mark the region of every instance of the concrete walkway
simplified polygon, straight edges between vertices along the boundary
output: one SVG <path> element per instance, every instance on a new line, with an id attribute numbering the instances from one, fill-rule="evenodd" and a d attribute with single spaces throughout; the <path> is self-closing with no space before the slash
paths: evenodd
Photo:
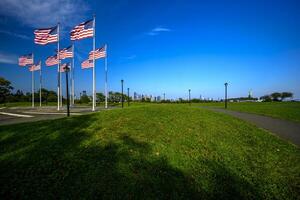
<path id="1" fill-rule="evenodd" d="M 6 108 L 2 107 L 0 109 L 0 126 L 3 125 L 14 124 L 28 122 L 33 122 L 43 120 L 57 119 L 61 118 L 66 117 L 67 113 L 66 112 L 66 108 L 64 107 L 59 111 L 56 110 L 56 106 L 45 106 L 41 107 L 38 107 L 34 108 L 30 107 L 10 107 Z M 93 113 L 91 110 L 91 107 L 76 106 L 71 108 L 71 112 L 70 115 L 72 116 Z M 107 109 L 105 109 L 102 107 L 96 107 L 96 112 L 104 110 L 114 109 L 116 108 L 111 107 Z"/>
<path id="2" fill-rule="evenodd" d="M 273 118 L 265 116 L 253 114 L 240 112 L 218 108 L 204 107 L 204 108 L 218 112 L 225 113 L 256 125 L 258 127 L 262 128 L 271 132 L 277 135 L 282 138 L 287 140 L 297 145 L 298 146 L 300 146 L 300 123 L 292 122 L 284 120 L 278 119 Z"/>

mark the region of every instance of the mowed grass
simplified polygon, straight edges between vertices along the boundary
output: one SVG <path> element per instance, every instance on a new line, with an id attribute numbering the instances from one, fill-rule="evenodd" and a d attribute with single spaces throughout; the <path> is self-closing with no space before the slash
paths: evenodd
<path id="1" fill-rule="evenodd" d="M 229 102 L 228 105 L 228 109 L 242 112 L 246 112 L 273 117 L 296 122 L 300 122 L 300 102 L 233 102 Z M 224 103 L 201 103 L 197 104 L 194 105 L 206 106 L 209 106 L 221 108 L 224 108 Z"/>
<path id="2" fill-rule="evenodd" d="M 247 123 L 229 116 L 186 105 L 149 105 L 118 109 L 82 116 L 39 122 L 0 127 L 0 149 L 1 199 L 76 199 L 80 198 L 129 199 L 299 199 L 300 173 L 300 153 L 299 148 Z"/>

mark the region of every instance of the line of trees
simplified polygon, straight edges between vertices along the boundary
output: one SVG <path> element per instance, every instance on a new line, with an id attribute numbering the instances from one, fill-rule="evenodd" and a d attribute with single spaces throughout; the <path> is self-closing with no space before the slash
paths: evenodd
<path id="1" fill-rule="evenodd" d="M 28 102 L 32 100 L 32 93 L 26 92 L 28 93 L 23 93 L 23 91 L 22 90 L 18 90 L 14 93 L 11 91 L 14 89 L 11 84 L 11 82 L 7 80 L 2 77 L 0 77 L 0 103 L 15 102 Z M 57 100 L 57 96 L 56 92 L 42 88 L 42 102 L 45 102 L 46 104 L 49 102 L 56 102 Z M 35 101 L 39 101 L 39 92 L 38 92 L 36 93 L 35 94 Z"/>
<path id="2" fill-rule="evenodd" d="M 109 94 L 108 98 L 108 102 L 113 103 L 120 103 L 122 100 L 122 94 L 120 92 L 116 92 L 110 91 Z M 75 102 L 80 104 L 82 104 L 80 103 L 86 104 L 91 102 L 92 100 L 92 96 L 89 96 L 85 93 L 80 96 L 80 98 Z M 104 94 L 100 92 L 101 93 L 96 93 L 96 103 L 105 102 L 105 96 Z M 131 101 L 131 97 L 129 97 L 125 94 L 123 94 L 125 103 L 129 98 Z"/>
<path id="3" fill-rule="evenodd" d="M 259 98 L 264 101 L 282 101 L 288 98 L 292 98 L 293 97 L 293 93 L 289 92 L 284 92 L 278 93 L 280 92 L 274 92 L 274 93 L 267 95 L 265 95 Z"/>
<path id="4" fill-rule="evenodd" d="M 11 82 L 7 80 L 2 77 L 0 77 L 0 103 L 15 102 L 30 102 L 32 99 L 32 93 L 29 92 L 25 93 L 21 90 L 17 90 L 14 94 L 12 91 L 14 89 L 11 84 Z M 42 93 L 42 102 L 46 103 L 51 102 L 56 102 L 57 100 L 57 93 L 54 91 L 48 90 L 44 88 L 41 89 Z M 121 92 L 116 92 L 110 91 L 109 94 L 108 102 L 117 103 L 121 102 L 122 96 Z M 92 96 L 88 96 L 85 92 L 84 94 L 80 96 L 79 100 L 76 100 L 76 103 L 90 103 L 92 99 Z M 102 93 L 96 93 L 96 101 L 99 102 L 105 102 L 105 95 Z M 35 93 L 35 101 L 39 102 L 39 91 Z M 124 98 L 124 101 L 128 101 L 129 97 L 125 94 L 123 94 Z M 65 101 L 65 99 L 62 100 Z"/>

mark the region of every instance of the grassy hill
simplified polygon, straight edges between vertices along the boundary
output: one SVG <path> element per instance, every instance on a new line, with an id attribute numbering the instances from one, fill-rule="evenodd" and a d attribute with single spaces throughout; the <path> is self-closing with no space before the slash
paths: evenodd
<path id="1" fill-rule="evenodd" d="M 0 127 L 0 172 L 1 176 L 0 195 L 3 199 L 19 198 L 36 199 L 75 199 L 80 198 L 151 199 L 284 199 L 295 199 L 299 198 L 300 153 L 299 148 L 247 123 L 229 116 L 186 105 L 144 105 L 118 109 L 87 115 L 54 120 Z"/>

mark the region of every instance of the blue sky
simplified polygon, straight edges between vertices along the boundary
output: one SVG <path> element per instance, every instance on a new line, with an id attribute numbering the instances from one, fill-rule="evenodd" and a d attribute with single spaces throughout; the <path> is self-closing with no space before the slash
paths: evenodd
<path id="1" fill-rule="evenodd" d="M 53 26 L 59 21 L 62 25 L 61 48 L 70 45 L 69 32 L 72 27 L 83 21 L 90 19 L 96 13 L 96 47 L 108 43 L 109 90 L 120 91 L 120 79 L 125 80 L 125 87 L 137 92 L 145 94 L 160 95 L 166 93 L 167 98 L 187 98 L 188 89 L 192 89 L 192 97 L 197 99 L 201 95 L 206 98 L 223 98 L 224 88 L 224 82 L 229 82 L 229 97 L 247 96 L 249 90 L 252 89 L 254 96 L 258 97 L 275 91 L 290 91 L 294 93 L 296 98 L 300 98 L 300 1 L 284 0 L 214 0 L 210 1 L 206 0 L 116 0 L 110 1 L 58 0 L 47 1 L 37 0 L 1 0 L 0 8 L 0 75 L 10 80 L 15 88 L 25 91 L 31 91 L 31 75 L 28 70 L 17 65 L 17 56 L 31 52 L 35 52 L 35 58 L 44 61 L 47 56 L 53 55 L 56 45 L 39 46 L 33 43 L 33 29 L 42 27 Z M 92 39 L 86 39 L 75 43 L 75 85 L 77 96 L 82 89 L 91 94 L 92 86 L 92 70 L 80 70 L 80 63 L 87 58 L 88 53 L 92 48 Z M 56 86 L 56 67 L 43 67 L 43 77 L 44 87 L 55 90 Z M 98 59 L 96 67 L 96 85 L 97 91 L 104 91 L 104 61 Z"/>

